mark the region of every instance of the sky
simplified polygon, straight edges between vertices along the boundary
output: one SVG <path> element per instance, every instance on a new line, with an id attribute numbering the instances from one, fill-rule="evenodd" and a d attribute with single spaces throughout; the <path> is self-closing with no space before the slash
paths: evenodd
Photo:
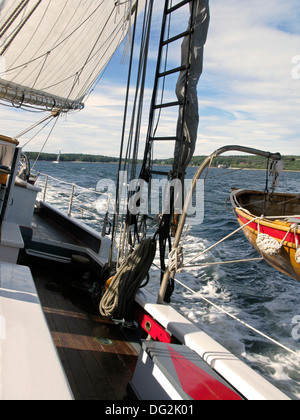
<path id="1" fill-rule="evenodd" d="M 220 147 L 230 144 L 237 144 L 289 155 L 300 155 L 300 0 L 210 0 L 211 18 L 208 40 L 205 48 L 204 71 L 198 87 L 200 118 L 196 155 L 208 155 Z M 127 79 L 127 66 L 122 60 L 124 46 L 121 46 L 86 103 L 84 111 L 61 116 L 43 151 L 49 153 L 75 153 L 98 154 L 118 157 L 122 130 L 124 102 Z M 147 105 L 151 98 L 163 0 L 154 0 L 154 29 L 149 55 L 149 68 L 145 95 L 146 103 L 141 132 L 142 143 L 147 131 L 148 113 Z M 14 137 L 44 116 L 1 106 L 0 111 L 1 134 Z M 167 135 L 175 136 L 177 113 L 167 113 L 161 124 L 161 131 Z M 25 147 L 25 151 L 40 151 L 52 126 L 48 126 L 42 134 L 37 136 Z M 170 144 L 159 144 L 155 152 L 155 158 L 170 158 L 173 154 Z M 175 67 L 180 63 L 180 46 L 174 46 L 170 51 L 169 64 Z M 179 32 L 187 27 L 188 14 L 175 17 L 174 25 Z M 176 79 L 167 83 L 165 97 L 173 99 Z M 33 134 L 30 133 L 21 139 L 21 146 L 27 143 Z"/>

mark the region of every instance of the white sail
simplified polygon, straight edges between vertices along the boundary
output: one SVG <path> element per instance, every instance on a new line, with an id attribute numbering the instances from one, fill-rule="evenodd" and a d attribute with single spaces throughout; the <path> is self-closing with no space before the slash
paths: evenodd
<path id="1" fill-rule="evenodd" d="M 53 160 L 53 164 L 59 164 L 60 161 L 61 151 L 59 151 L 57 158 L 54 162 Z"/>
<path id="2" fill-rule="evenodd" d="M 82 108 L 84 99 L 126 35 L 132 22 L 132 15 L 137 5 L 137 0 L 0 0 L 0 99 L 10 102 L 15 106 L 29 105 L 35 108 L 57 108 L 65 111 Z M 138 2 L 141 8 L 144 4 L 144 0 Z"/>

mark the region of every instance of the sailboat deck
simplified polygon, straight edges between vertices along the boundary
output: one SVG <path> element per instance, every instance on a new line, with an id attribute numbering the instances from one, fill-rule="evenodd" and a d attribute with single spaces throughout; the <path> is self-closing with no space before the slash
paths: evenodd
<path id="1" fill-rule="evenodd" d="M 59 285 L 42 276 L 35 277 L 36 285 L 46 318 L 75 399 L 82 400 L 123 400 L 127 398 L 126 385 L 131 381 L 137 360 L 137 354 L 132 345 L 125 340 L 120 330 L 109 320 L 92 315 L 74 305 L 69 299 L 65 299 Z"/>
<path id="2" fill-rule="evenodd" d="M 32 226 L 33 230 L 33 239 L 38 240 L 40 239 L 45 240 L 53 240 L 58 242 L 67 244 L 78 245 L 78 242 L 70 236 L 67 232 L 60 229 L 59 225 L 54 223 L 50 220 L 46 218 L 42 215 L 36 212 L 33 216 Z"/>

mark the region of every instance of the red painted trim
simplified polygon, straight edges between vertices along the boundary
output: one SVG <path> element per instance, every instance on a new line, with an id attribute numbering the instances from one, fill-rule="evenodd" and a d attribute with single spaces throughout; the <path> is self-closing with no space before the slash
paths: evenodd
<path id="1" fill-rule="evenodd" d="M 135 316 L 135 318 L 138 323 L 151 337 L 154 341 L 156 341 L 169 344 L 172 343 L 172 338 L 170 334 L 158 323 L 151 317 L 150 316 L 139 309 L 137 309 Z M 151 326 L 150 330 L 149 326 Z"/>
<path id="2" fill-rule="evenodd" d="M 220 400 L 224 401 L 243 400 L 240 396 L 232 390 L 200 368 L 182 355 L 169 346 L 167 345 L 169 351 L 175 368 L 183 390 L 187 394 L 195 400 L 203 401 L 214 400 L 212 401 Z"/>
<path id="3" fill-rule="evenodd" d="M 266 234 L 272 237 L 281 241 L 283 240 L 287 233 L 287 231 L 283 231 L 278 229 L 268 227 L 261 224 L 260 225 L 260 232 L 264 234 Z M 290 232 L 285 240 L 287 242 L 291 242 L 289 243 L 295 244 L 295 237 L 294 232 Z M 248 225 L 248 226 L 256 231 L 258 231 L 258 223 L 253 222 Z M 240 215 L 238 215 L 239 219 L 243 224 L 248 224 L 249 220 Z M 299 243 L 300 241 L 300 235 L 298 234 L 297 233 L 298 239 Z"/>

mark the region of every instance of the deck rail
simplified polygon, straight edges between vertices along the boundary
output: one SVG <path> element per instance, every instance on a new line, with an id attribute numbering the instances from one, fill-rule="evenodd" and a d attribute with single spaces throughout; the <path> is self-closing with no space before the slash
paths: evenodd
<path id="1" fill-rule="evenodd" d="M 41 190 L 37 198 L 38 201 L 48 202 L 58 208 L 62 211 L 67 213 L 69 217 L 80 218 L 84 219 L 84 222 L 95 229 L 99 230 L 99 221 L 104 222 L 103 231 L 107 235 L 107 226 L 110 225 L 109 216 L 109 209 L 114 203 L 113 197 L 109 193 L 98 191 L 96 189 L 86 188 L 70 182 L 59 179 L 42 172 L 38 172 L 36 175 L 36 184 Z"/>

